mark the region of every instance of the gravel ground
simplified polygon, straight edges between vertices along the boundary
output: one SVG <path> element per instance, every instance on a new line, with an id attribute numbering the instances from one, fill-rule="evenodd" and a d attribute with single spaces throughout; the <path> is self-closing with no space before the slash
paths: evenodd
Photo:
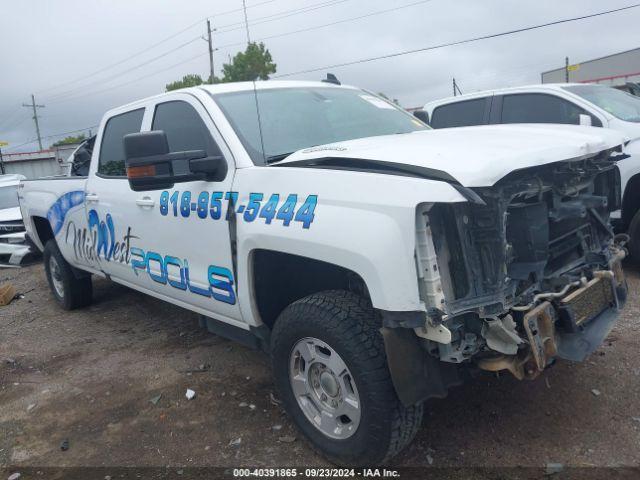
<path id="1" fill-rule="evenodd" d="M 197 315 L 101 279 L 94 281 L 94 304 L 87 309 L 67 313 L 56 306 L 47 285 L 41 264 L 21 269 L 0 271 L 0 282 L 9 281 L 25 296 L 0 310 L 0 467 L 51 466 L 248 466 L 327 465 L 300 437 L 275 398 L 267 356 L 200 330 Z M 544 466 L 551 462 L 574 466 L 640 466 L 640 369 L 639 270 L 627 268 L 630 298 L 623 316 L 602 347 L 582 364 L 561 362 L 534 381 L 519 382 L 507 375 L 484 374 L 451 391 L 447 399 L 429 401 L 423 427 L 413 444 L 394 460 L 395 466 L 482 467 Z M 184 397 L 188 387 L 197 393 L 193 401 Z M 66 438 L 70 446 L 65 452 L 59 447 Z"/>

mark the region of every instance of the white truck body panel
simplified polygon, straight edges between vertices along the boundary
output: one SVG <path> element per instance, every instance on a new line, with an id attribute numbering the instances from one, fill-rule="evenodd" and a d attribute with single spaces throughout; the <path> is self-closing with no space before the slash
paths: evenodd
<path id="1" fill-rule="evenodd" d="M 542 165 L 568 159 L 580 159 L 620 145 L 622 139 L 620 134 L 602 129 L 575 126 L 513 125 L 466 127 L 419 132 L 409 134 L 367 138 L 333 144 L 316 149 L 312 148 L 297 152 L 283 160 L 283 164 L 329 156 L 334 157 L 367 159 L 426 167 L 448 173 L 464 186 L 471 187 L 491 186 L 511 172 L 537 165 Z M 473 150 L 468 149 L 473 144 Z"/>

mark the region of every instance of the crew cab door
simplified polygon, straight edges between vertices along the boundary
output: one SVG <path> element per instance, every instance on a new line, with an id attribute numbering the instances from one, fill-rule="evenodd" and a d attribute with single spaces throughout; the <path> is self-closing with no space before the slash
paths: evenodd
<path id="1" fill-rule="evenodd" d="M 96 209 L 99 222 L 105 221 L 108 232 L 112 221 L 116 242 L 121 239 L 120 257 L 105 260 L 101 257 L 103 270 L 116 281 L 144 291 L 181 306 L 233 323 L 241 323 L 241 317 L 237 301 L 233 270 L 229 224 L 226 218 L 226 198 L 231 198 L 231 188 L 235 166 L 231 155 L 202 103 L 191 93 L 175 93 L 145 103 L 142 124 L 138 131 L 163 130 L 166 134 L 170 151 L 203 150 L 209 155 L 223 155 L 228 164 L 227 175 L 222 182 L 196 181 L 177 184 L 166 190 L 134 192 L 125 177 L 123 135 L 134 132 L 119 129 L 111 136 L 108 122 L 104 130 L 104 158 L 98 165 L 105 165 L 112 159 L 107 155 L 110 150 L 109 141 L 117 141 L 117 162 L 122 155 L 122 168 L 117 179 L 97 172 L 90 178 L 87 190 L 97 196 Z"/>

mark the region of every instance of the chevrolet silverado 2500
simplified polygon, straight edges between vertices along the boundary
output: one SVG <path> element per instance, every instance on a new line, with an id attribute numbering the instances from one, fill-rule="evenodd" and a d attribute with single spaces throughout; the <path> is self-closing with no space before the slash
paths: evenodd
<path id="1" fill-rule="evenodd" d="M 271 354 L 274 378 L 286 409 L 305 436 L 334 463 L 372 464 L 386 461 L 410 442 L 421 424 L 424 399 L 445 396 L 449 387 L 460 383 L 460 369 L 508 370 L 519 379 L 533 379 L 558 358 L 582 360 L 600 344 L 613 325 L 627 295 L 621 265 L 626 237 L 612 234 L 608 213 L 620 207 L 620 178 L 614 163 L 625 156 L 622 136 L 614 131 L 576 126 L 491 126 L 433 131 L 397 106 L 358 88 L 323 83 L 269 81 L 197 87 L 163 94 L 111 110 L 103 118 L 92 151 L 88 175 L 23 182 L 18 195 L 28 234 L 44 252 L 45 270 L 54 298 L 67 310 L 91 303 L 92 275 L 106 278 L 199 313 L 207 329 L 263 349 Z"/>

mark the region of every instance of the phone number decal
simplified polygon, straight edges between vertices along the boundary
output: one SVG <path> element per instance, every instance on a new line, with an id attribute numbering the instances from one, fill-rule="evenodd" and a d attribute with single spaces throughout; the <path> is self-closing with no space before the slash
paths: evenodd
<path id="1" fill-rule="evenodd" d="M 203 191 L 196 195 L 189 191 L 163 191 L 160 196 L 159 206 L 161 215 L 188 218 L 193 214 L 196 218 L 219 220 L 224 217 L 227 221 L 234 212 L 247 223 L 263 219 L 267 225 L 281 221 L 283 226 L 288 227 L 293 222 L 300 222 L 303 229 L 309 229 L 314 220 L 318 195 L 308 195 L 298 208 L 298 194 L 281 195 L 276 193 L 272 194 L 268 198 L 262 193 L 250 193 L 247 204 L 238 204 L 239 192 L 213 192 Z"/>

